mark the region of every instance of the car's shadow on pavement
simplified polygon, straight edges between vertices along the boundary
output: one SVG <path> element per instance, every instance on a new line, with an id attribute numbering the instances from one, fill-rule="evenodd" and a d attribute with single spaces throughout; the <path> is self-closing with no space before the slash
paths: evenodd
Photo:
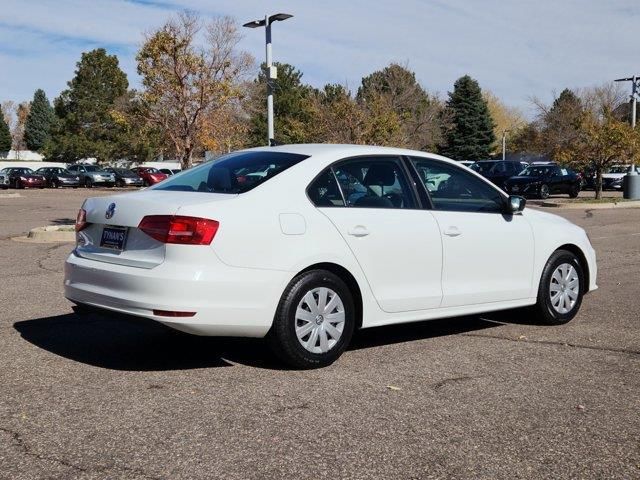
<path id="1" fill-rule="evenodd" d="M 236 363 L 259 368 L 283 370 L 287 368 L 272 355 L 265 342 L 261 339 L 218 337 L 200 337 L 179 332 L 150 320 L 123 315 L 92 312 L 79 315 L 74 313 L 17 322 L 14 327 L 24 339 L 42 349 L 72 360 L 103 368 L 128 371 L 148 371 L 179 370 L 231 366 Z M 358 350 L 392 344 L 452 335 L 497 327 L 504 323 L 528 323 L 522 315 L 506 312 L 476 316 L 467 316 L 367 329 L 356 332 L 348 350 Z"/>

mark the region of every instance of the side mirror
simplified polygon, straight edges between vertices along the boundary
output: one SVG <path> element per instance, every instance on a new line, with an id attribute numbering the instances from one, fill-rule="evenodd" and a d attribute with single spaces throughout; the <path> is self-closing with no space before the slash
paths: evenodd
<path id="1" fill-rule="evenodd" d="M 506 210 L 508 214 L 515 214 L 523 211 L 525 207 L 526 203 L 526 199 L 520 196 L 510 195 L 508 198 L 506 206 Z"/>

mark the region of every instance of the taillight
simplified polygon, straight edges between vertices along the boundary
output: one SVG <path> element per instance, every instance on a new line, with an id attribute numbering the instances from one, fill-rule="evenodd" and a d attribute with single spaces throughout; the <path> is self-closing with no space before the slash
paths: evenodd
<path id="1" fill-rule="evenodd" d="M 219 222 L 213 220 L 202 218 L 183 216 L 157 215 L 145 216 L 141 221 L 138 228 L 151 237 L 163 243 L 172 244 L 205 245 L 209 245 L 213 239 L 219 227 Z"/>
<path id="2" fill-rule="evenodd" d="M 81 208 L 78 212 L 76 219 L 75 227 L 75 231 L 78 232 L 84 229 L 88 224 L 86 220 L 86 212 L 85 210 Z"/>

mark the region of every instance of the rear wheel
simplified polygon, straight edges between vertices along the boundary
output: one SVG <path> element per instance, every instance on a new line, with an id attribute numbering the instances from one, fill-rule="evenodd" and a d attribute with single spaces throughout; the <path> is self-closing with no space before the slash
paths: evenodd
<path id="1" fill-rule="evenodd" d="M 312 270 L 295 277 L 285 290 L 281 298 L 268 339 L 271 348 L 278 357 L 290 366 L 305 369 L 323 367 L 331 364 L 344 352 L 352 337 L 355 324 L 355 311 L 352 295 L 345 283 L 333 273 L 323 270 Z"/>
<path id="2" fill-rule="evenodd" d="M 85 181 L 85 187 L 87 188 L 91 188 L 93 187 L 93 183 L 91 179 L 90 178 L 86 178 Z"/>
<path id="3" fill-rule="evenodd" d="M 580 184 L 576 184 L 570 188 L 569 194 L 570 198 L 577 198 L 581 189 Z"/>
<path id="4" fill-rule="evenodd" d="M 570 251 L 558 250 L 549 259 L 543 271 L 539 286 L 537 302 L 534 307 L 535 315 L 545 323 L 552 325 L 558 325 L 566 323 L 575 317 L 580 308 L 585 287 L 583 268 L 577 256 Z"/>
<path id="5" fill-rule="evenodd" d="M 548 198 L 550 193 L 549 186 L 545 184 L 544 184 L 540 186 L 539 195 L 540 198 L 542 199 L 546 199 Z"/>
<path id="6" fill-rule="evenodd" d="M 124 180 L 121 179 L 117 181 L 116 185 L 120 188 L 124 188 L 125 186 Z"/>
<path id="7" fill-rule="evenodd" d="M 20 179 L 16 179 L 15 182 L 15 188 L 17 189 L 21 189 L 25 187 Z"/>

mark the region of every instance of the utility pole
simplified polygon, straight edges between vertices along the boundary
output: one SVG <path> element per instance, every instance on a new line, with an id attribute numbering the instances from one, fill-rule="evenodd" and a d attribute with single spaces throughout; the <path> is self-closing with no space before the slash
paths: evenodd
<path id="1" fill-rule="evenodd" d="M 243 27 L 252 28 L 265 27 L 265 39 L 266 61 L 265 73 L 267 80 L 267 138 L 269 146 L 275 145 L 273 99 L 273 83 L 277 78 L 277 68 L 273 66 L 272 59 L 272 44 L 271 27 L 273 22 L 278 21 L 283 21 L 293 16 L 291 14 L 279 13 L 274 15 L 265 15 L 264 19 L 254 20 L 244 24 Z"/>

